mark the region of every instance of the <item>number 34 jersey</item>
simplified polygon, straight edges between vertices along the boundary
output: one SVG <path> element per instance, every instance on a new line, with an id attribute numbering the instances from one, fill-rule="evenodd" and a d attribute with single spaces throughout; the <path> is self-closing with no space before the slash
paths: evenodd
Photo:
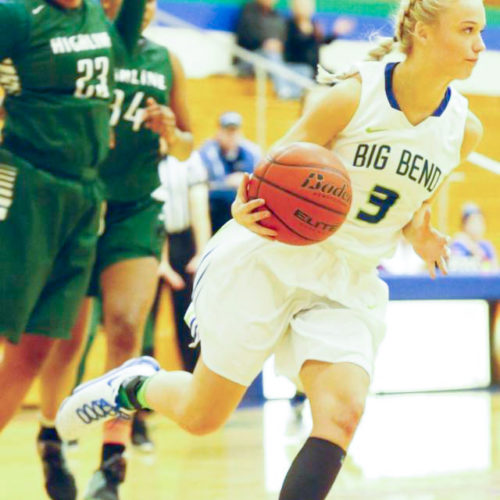
<path id="1" fill-rule="evenodd" d="M 159 142 L 159 135 L 146 128 L 144 122 L 144 115 L 147 99 L 152 98 L 161 105 L 169 105 L 173 79 L 173 72 L 168 49 L 141 36 L 135 49 L 126 57 L 123 64 L 117 64 L 114 74 L 115 84 L 111 116 L 111 123 L 115 132 L 115 145 L 100 168 L 101 179 L 105 182 L 106 199 L 121 202 L 137 200 L 149 194 L 159 186 L 158 165 L 160 159 Z"/>
<path id="2" fill-rule="evenodd" d="M 339 230 L 323 244 L 336 250 L 342 249 L 370 265 L 378 265 L 380 259 L 392 255 L 404 226 L 410 221 L 423 202 L 430 198 L 444 179 L 459 163 L 468 110 L 467 100 L 449 86 L 441 103 L 434 113 L 417 125 L 412 125 L 400 109 L 392 90 L 392 74 L 397 63 L 366 62 L 358 65 L 362 83 L 359 106 L 347 127 L 337 137 L 333 150 L 341 159 L 351 178 L 353 196 L 351 208 L 346 220 Z"/>
<path id="3" fill-rule="evenodd" d="M 97 1 L 84 0 L 78 9 L 63 9 L 56 4 L 42 0 L 0 0 L 0 60 L 8 58 L 12 61 L 20 84 L 19 88 L 10 90 L 5 102 L 7 120 L 4 135 L 4 146 L 36 166 L 55 172 L 78 177 L 83 168 L 98 165 L 106 155 L 109 141 L 109 105 L 112 77 L 112 41 L 110 35 L 110 25 Z"/>

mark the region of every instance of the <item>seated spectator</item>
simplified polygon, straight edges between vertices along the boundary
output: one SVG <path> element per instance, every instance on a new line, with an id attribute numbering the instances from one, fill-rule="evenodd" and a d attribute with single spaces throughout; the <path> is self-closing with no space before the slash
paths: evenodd
<path id="1" fill-rule="evenodd" d="M 233 110 L 222 114 L 219 119 L 217 131 L 214 138 L 207 140 L 200 148 L 198 152 L 208 173 L 208 178 L 212 188 L 219 188 L 224 187 L 237 188 L 240 183 L 244 173 L 252 173 L 261 157 L 261 151 L 258 145 L 244 138 L 242 131 L 242 116 Z"/>
<path id="2" fill-rule="evenodd" d="M 277 0 L 253 0 L 243 6 L 237 25 L 236 32 L 238 45 L 250 51 L 255 51 L 260 50 L 279 53 L 283 52 L 284 43 L 286 39 L 286 24 L 285 20 L 279 12 L 273 8 Z"/>
<path id="3" fill-rule="evenodd" d="M 206 141 L 201 147 L 198 152 L 207 171 L 211 190 L 210 197 L 210 210 L 212 222 L 212 231 L 216 232 L 231 216 L 231 205 L 237 188 L 240 183 L 244 173 L 252 173 L 261 157 L 261 151 L 258 145 L 244 138 L 241 130 L 242 118 L 240 114 L 232 111 L 221 114 L 219 119 L 217 131 L 214 138 Z"/>
<path id="4" fill-rule="evenodd" d="M 243 48 L 256 53 L 280 65 L 286 65 L 283 57 L 287 31 L 285 18 L 274 8 L 276 0 L 252 0 L 242 8 L 236 27 L 237 44 Z M 274 89 L 278 97 L 286 99 L 300 97 L 303 89 L 287 79 L 275 74 L 271 73 Z M 237 60 L 238 70 L 241 76 L 248 76 L 253 74 L 253 65 L 243 60 Z M 289 67 L 295 71 L 304 74 L 299 67 Z M 308 73 L 303 76 L 313 76 Z"/>
<path id="5" fill-rule="evenodd" d="M 462 207 L 461 222 L 461 232 L 457 233 L 454 237 L 451 244 L 450 271 L 459 272 L 466 272 L 475 271 L 490 272 L 498 270 L 498 265 L 496 252 L 492 243 L 484 238 L 486 227 L 486 223 L 484 215 L 479 206 L 473 203 L 467 203 Z"/>
<path id="6" fill-rule="evenodd" d="M 321 45 L 330 43 L 336 39 L 349 33 L 354 29 L 355 24 L 351 19 L 344 17 L 337 18 L 334 23 L 330 34 L 325 35 L 322 28 L 319 23 L 314 20 L 315 8 L 316 10 L 315 0 L 292 0 L 291 6 L 292 14 L 291 18 L 287 21 L 287 33 L 285 47 L 285 61 L 289 63 L 305 65 L 308 69 L 311 77 L 316 73 L 316 69 L 319 62 L 319 52 Z"/>

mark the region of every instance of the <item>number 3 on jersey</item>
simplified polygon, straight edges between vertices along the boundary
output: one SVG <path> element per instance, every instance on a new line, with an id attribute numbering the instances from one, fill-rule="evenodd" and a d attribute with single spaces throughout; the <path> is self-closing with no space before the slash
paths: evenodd
<path id="1" fill-rule="evenodd" d="M 140 107 L 144 97 L 144 92 L 140 91 L 135 93 L 129 106 L 123 115 L 123 119 L 133 123 L 132 129 L 135 133 L 140 129 L 144 116 L 144 108 Z M 114 99 L 111 108 L 110 126 L 116 126 L 122 115 L 122 108 L 125 97 L 125 92 L 120 89 L 114 89 Z"/>
<path id="2" fill-rule="evenodd" d="M 384 218 L 391 206 L 393 206 L 399 197 L 399 194 L 387 188 L 377 185 L 373 188 L 368 201 L 369 203 L 378 207 L 378 211 L 373 214 L 368 213 L 362 210 L 358 211 L 357 218 L 369 223 L 377 223 Z"/>

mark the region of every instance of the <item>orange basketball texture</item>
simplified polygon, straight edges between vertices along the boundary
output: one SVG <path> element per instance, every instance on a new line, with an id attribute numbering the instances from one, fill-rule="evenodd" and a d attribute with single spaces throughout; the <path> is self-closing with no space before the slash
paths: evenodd
<path id="1" fill-rule="evenodd" d="M 268 209 L 272 216 L 261 221 L 261 225 L 274 229 L 278 234 L 276 239 L 281 242 L 293 245 L 307 245 L 323 241 L 334 233 L 344 221 L 349 211 L 352 195 L 349 175 L 339 159 L 333 152 L 321 146 L 312 143 L 298 142 L 280 147 L 266 158 L 256 167 L 248 187 L 248 199 L 263 198 L 267 204 L 259 209 Z"/>

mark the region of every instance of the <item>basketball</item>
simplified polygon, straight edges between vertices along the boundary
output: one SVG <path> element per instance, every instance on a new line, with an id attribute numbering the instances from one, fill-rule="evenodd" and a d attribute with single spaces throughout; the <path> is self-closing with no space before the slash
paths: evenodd
<path id="1" fill-rule="evenodd" d="M 272 215 L 258 223 L 264 226 L 276 230 L 278 234 L 276 238 L 280 242 L 292 245 L 308 245 L 322 241 L 334 234 L 344 221 L 349 211 L 352 197 L 349 175 L 339 159 L 333 152 L 321 146 L 312 143 L 299 142 L 290 144 L 277 149 L 257 166 L 251 178 L 248 188 L 248 199 L 263 198 L 266 203 L 260 210 L 267 209 Z"/>

